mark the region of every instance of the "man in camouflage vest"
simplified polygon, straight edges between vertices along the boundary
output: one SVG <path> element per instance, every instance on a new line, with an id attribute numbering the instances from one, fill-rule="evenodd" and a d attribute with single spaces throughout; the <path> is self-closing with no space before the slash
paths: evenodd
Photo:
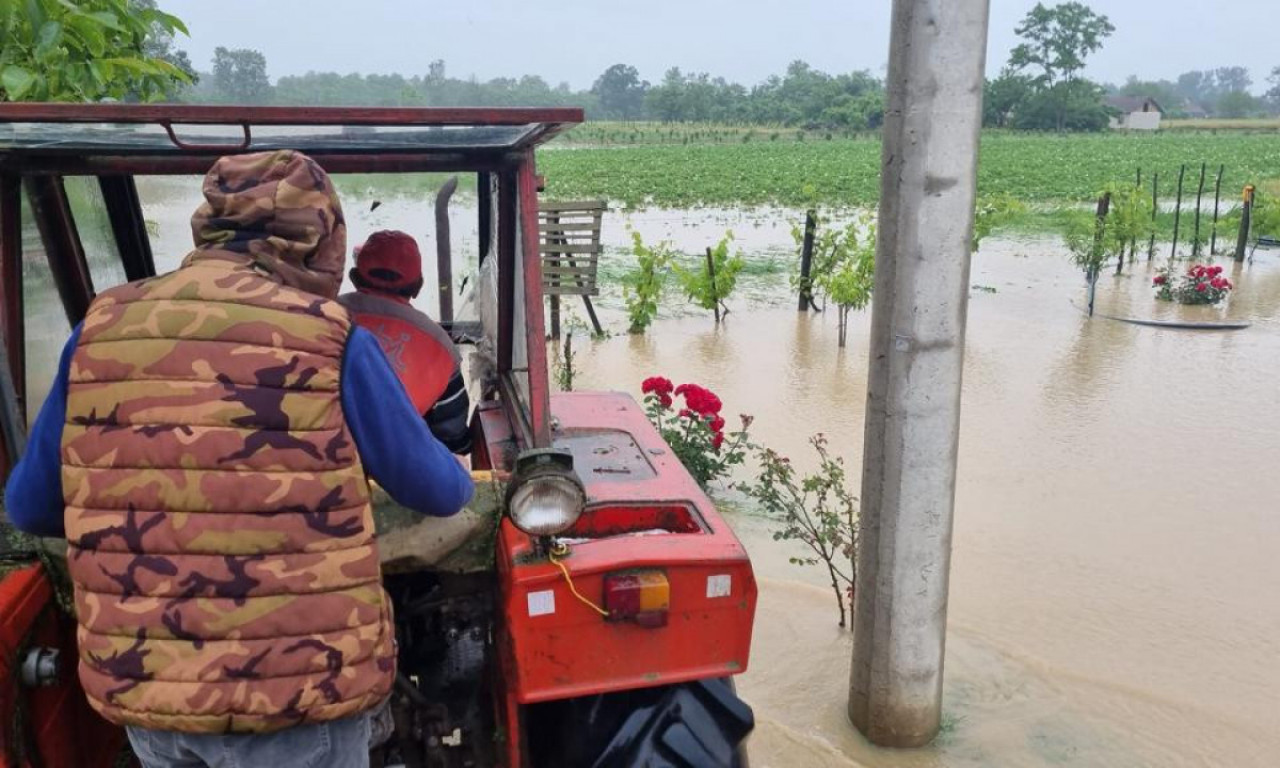
<path id="1" fill-rule="evenodd" d="M 27 453 L 8 479 L 5 504 L 12 523 L 39 536 L 66 536 L 79 628 L 80 677 L 91 704 L 109 720 L 125 726 L 143 766 L 367 766 L 368 712 L 387 698 L 394 680 L 395 644 L 389 601 L 382 589 L 366 475 L 376 479 L 398 502 L 429 515 L 450 516 L 471 498 L 470 476 L 426 428 L 372 336 L 354 325 L 337 300 L 345 258 L 345 224 L 335 190 L 321 167 L 301 153 L 281 151 L 221 158 L 203 182 L 206 201 L 192 218 L 196 247 L 175 272 L 109 289 L 96 298 L 65 348 L 57 376 L 30 435 Z"/>

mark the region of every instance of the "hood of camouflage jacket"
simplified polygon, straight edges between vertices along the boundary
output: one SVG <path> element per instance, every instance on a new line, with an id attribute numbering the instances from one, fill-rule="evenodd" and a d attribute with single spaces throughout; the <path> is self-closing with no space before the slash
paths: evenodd
<path id="1" fill-rule="evenodd" d="M 195 249 L 187 258 L 183 266 L 199 261 L 218 259 L 252 264 L 283 284 L 331 299 L 337 296 L 345 272 L 346 228 L 340 202 L 329 177 L 315 161 L 298 151 L 283 150 L 222 157 L 214 164 L 202 182 L 205 201 L 191 218 Z"/>

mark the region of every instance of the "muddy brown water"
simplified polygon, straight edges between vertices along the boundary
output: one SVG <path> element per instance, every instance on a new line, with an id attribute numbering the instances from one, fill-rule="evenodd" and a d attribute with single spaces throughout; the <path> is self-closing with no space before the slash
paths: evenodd
<path id="1" fill-rule="evenodd" d="M 844 711 L 850 653 L 850 633 L 837 628 L 832 596 L 819 571 L 789 564 L 798 549 L 772 541 L 772 525 L 730 490 L 717 493 L 751 554 L 761 589 L 750 665 L 738 688 L 758 715 L 750 750 L 754 766 L 1270 766 L 1280 763 L 1280 483 L 1280 252 L 1259 251 L 1250 266 L 1220 260 L 1239 288 L 1224 309 L 1181 308 L 1153 301 L 1145 258 L 1123 276 L 1101 278 L 1098 312 L 1144 318 L 1250 321 L 1243 332 L 1194 332 L 1141 327 L 1083 315 L 1084 283 L 1055 238 L 987 240 L 973 267 L 966 354 L 944 700 L 944 733 L 929 749 L 895 752 L 871 748 L 848 724 Z M 795 211 L 705 209 L 612 214 L 606 219 L 604 275 L 626 268 L 629 227 L 695 255 L 731 227 L 751 265 L 721 327 L 673 294 L 647 334 L 627 335 L 616 284 L 597 302 L 612 338 L 577 341 L 577 386 L 633 392 L 648 374 L 701 383 L 720 393 L 728 412 L 754 414 L 753 437 L 812 468 L 807 436 L 823 431 L 858 481 L 862 446 L 869 312 L 852 315 L 848 349 L 837 349 L 834 313 L 798 315 L 787 282 Z M 377 227 L 402 227 L 421 237 L 425 254 L 433 254 L 428 196 L 439 181 L 387 189 L 361 179 L 342 184 L 353 243 Z M 187 220 L 199 191 L 193 180 L 147 179 L 140 187 L 161 267 L 173 265 L 189 245 Z M 459 275 L 474 265 L 474 218 L 462 193 L 453 220 Z M 34 360 L 53 362 L 66 331 L 54 313 L 28 346 Z"/>

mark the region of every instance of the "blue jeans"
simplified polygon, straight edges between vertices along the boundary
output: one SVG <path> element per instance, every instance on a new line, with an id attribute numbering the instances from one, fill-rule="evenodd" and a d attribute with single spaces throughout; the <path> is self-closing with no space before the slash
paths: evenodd
<path id="1" fill-rule="evenodd" d="M 196 734 L 128 727 L 127 731 L 133 750 L 144 768 L 367 768 L 369 760 L 370 714 L 365 713 L 354 717 L 334 721 L 302 725 L 270 733 L 220 734 Z"/>

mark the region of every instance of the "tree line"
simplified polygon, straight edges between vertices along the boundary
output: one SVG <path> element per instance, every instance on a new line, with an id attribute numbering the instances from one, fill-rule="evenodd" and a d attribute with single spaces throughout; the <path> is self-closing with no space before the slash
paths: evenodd
<path id="1" fill-rule="evenodd" d="M 575 90 L 567 82 L 553 86 L 538 76 L 482 80 L 449 76 L 444 61 L 432 61 L 426 74 L 413 76 L 318 73 L 281 77 L 273 86 L 267 77 L 265 56 L 255 50 L 217 48 L 212 72 L 182 94 L 183 100 L 251 104 L 394 106 L 582 106 L 590 119 L 763 124 L 855 132 L 878 129 L 884 117 L 884 82 L 866 70 L 832 75 L 797 59 L 782 73 L 750 87 L 702 72 L 685 72 L 673 66 L 656 85 L 643 79 L 634 65 L 615 63 L 598 76 L 589 89 Z M 984 119 L 986 126 L 1044 131 L 1100 131 L 1117 111 L 1105 103 L 1109 94 L 1155 99 L 1168 116 L 1246 117 L 1280 110 L 1280 65 L 1268 77 L 1272 89 L 1261 97 L 1251 95 L 1252 80 L 1247 68 L 1235 66 L 1186 73 L 1173 80 L 1144 81 L 1133 76 L 1120 86 L 1098 83 L 1082 76 L 1087 60 L 1116 31 L 1109 19 L 1083 3 L 1074 0 L 1050 6 L 1038 2 L 1014 29 L 1020 40 L 999 75 L 986 81 Z"/>
<path id="2" fill-rule="evenodd" d="M 704 73 L 686 73 L 671 67 L 656 86 L 642 79 L 634 66 L 619 63 L 609 67 L 586 90 L 575 90 L 567 83 L 552 85 L 539 76 L 485 79 L 451 77 L 443 60 L 433 61 L 424 75 L 368 75 L 319 72 L 280 77 L 273 85 L 266 74 L 266 56 L 256 50 L 217 48 L 211 71 L 176 95 L 183 101 L 217 103 L 371 106 L 581 106 L 592 119 L 633 121 L 761 123 L 854 130 L 877 129 L 883 116 L 883 82 L 866 71 L 831 76 L 802 61 L 792 62 L 784 72 L 750 88 Z"/>

